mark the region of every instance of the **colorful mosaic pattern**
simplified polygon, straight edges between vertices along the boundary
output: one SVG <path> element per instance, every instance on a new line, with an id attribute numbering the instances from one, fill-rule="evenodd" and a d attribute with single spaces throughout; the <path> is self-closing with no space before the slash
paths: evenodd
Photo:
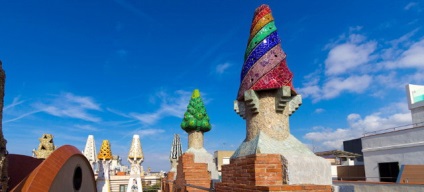
<path id="1" fill-rule="evenodd" d="M 209 118 L 206 112 L 206 109 L 203 102 L 198 89 L 194 89 L 192 96 L 187 107 L 187 111 L 185 112 L 183 120 L 181 124 L 181 128 L 187 132 L 196 131 L 198 131 L 207 132 L 211 130 L 211 125 L 209 121 Z"/>
<path id="2" fill-rule="evenodd" d="M 135 160 L 139 160 L 143 161 L 144 159 L 143 151 L 142 150 L 142 146 L 140 140 L 140 136 L 138 135 L 134 135 L 132 141 L 130 149 L 128 156 L 129 159 Z"/>
<path id="3" fill-rule="evenodd" d="M 103 140 L 102 143 L 100 150 L 98 154 L 98 159 L 101 160 L 111 160 L 112 158 L 112 154 L 109 141 L 107 140 Z"/>
<path id="4" fill-rule="evenodd" d="M 250 30 L 250 34 L 244 58 L 245 58 L 241 73 L 241 82 L 237 97 L 238 100 L 242 100 L 244 96 L 244 92 L 249 89 L 258 90 L 274 89 L 286 86 L 290 86 L 294 94 L 295 92 L 292 83 L 293 74 L 289 69 L 286 63 L 286 55 L 281 47 L 281 42 L 279 37 L 277 31 L 271 11 L 268 5 L 262 5 L 255 10 Z"/>

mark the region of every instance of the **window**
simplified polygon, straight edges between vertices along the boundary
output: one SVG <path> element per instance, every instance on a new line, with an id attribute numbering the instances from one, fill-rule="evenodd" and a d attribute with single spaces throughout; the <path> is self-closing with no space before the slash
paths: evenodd
<path id="1" fill-rule="evenodd" d="M 230 163 L 230 158 L 228 157 L 224 158 L 223 159 L 223 165 L 231 164 Z"/>
<path id="2" fill-rule="evenodd" d="M 383 182 L 396 182 L 399 172 L 399 162 L 387 162 L 383 163 L 378 163 L 380 177 L 380 181 Z"/>
<path id="3" fill-rule="evenodd" d="M 119 192 L 126 192 L 127 190 L 127 185 L 119 185 Z"/>

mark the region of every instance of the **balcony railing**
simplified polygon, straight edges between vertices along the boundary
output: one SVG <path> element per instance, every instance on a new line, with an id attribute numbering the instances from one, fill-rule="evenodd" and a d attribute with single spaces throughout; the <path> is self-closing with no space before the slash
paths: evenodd
<path id="1" fill-rule="evenodd" d="M 374 131 L 370 132 L 365 132 L 363 135 L 364 137 L 379 134 L 386 133 L 396 131 L 408 129 L 419 127 L 420 127 L 424 126 L 424 122 L 420 122 L 420 123 L 411 124 L 403 125 L 395 127 L 384 129 Z"/>

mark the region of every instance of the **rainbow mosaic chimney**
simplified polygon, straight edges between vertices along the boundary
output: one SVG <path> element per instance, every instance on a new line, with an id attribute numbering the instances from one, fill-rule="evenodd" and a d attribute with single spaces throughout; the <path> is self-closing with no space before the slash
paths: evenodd
<path id="1" fill-rule="evenodd" d="M 283 180 L 279 184 L 291 185 L 300 184 L 323 185 L 331 185 L 331 173 L 330 164 L 322 158 L 318 157 L 308 148 L 292 135 L 290 133 L 289 118 L 299 107 L 302 103 L 301 95 L 297 94 L 292 84 L 293 74 L 289 69 L 286 60 L 286 55 L 281 47 L 281 43 L 271 10 L 268 5 L 262 5 L 255 10 L 250 30 L 247 47 L 245 53 L 243 66 L 241 70 L 241 80 L 240 85 L 234 105 L 234 109 L 242 118 L 246 119 L 246 138 L 231 158 L 231 162 L 235 162 L 238 159 L 248 156 L 261 157 L 266 154 L 274 155 L 278 154 L 281 158 Z M 226 177 L 223 170 L 223 183 L 232 179 Z"/>
<path id="2" fill-rule="evenodd" d="M 237 96 L 237 100 L 243 100 L 245 91 L 252 89 L 256 91 L 261 90 L 277 89 L 286 86 L 290 87 L 293 96 L 296 94 L 292 84 L 293 75 L 286 63 L 286 55 L 281 47 L 281 41 L 278 35 L 273 16 L 268 5 L 262 5 L 256 9 L 252 22 L 247 46 L 244 57 L 244 63 L 241 72 L 240 87 Z"/>

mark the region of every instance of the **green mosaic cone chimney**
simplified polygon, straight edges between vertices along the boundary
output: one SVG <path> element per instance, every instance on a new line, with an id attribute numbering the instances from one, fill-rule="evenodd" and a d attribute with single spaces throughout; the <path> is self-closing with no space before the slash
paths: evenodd
<path id="1" fill-rule="evenodd" d="M 187 107 L 187 111 L 185 112 L 183 120 L 180 127 L 188 133 L 192 131 L 196 131 L 207 132 L 211 130 L 211 125 L 209 121 L 209 118 L 206 112 L 206 109 L 203 102 L 198 89 L 194 89 L 192 96 Z"/>

